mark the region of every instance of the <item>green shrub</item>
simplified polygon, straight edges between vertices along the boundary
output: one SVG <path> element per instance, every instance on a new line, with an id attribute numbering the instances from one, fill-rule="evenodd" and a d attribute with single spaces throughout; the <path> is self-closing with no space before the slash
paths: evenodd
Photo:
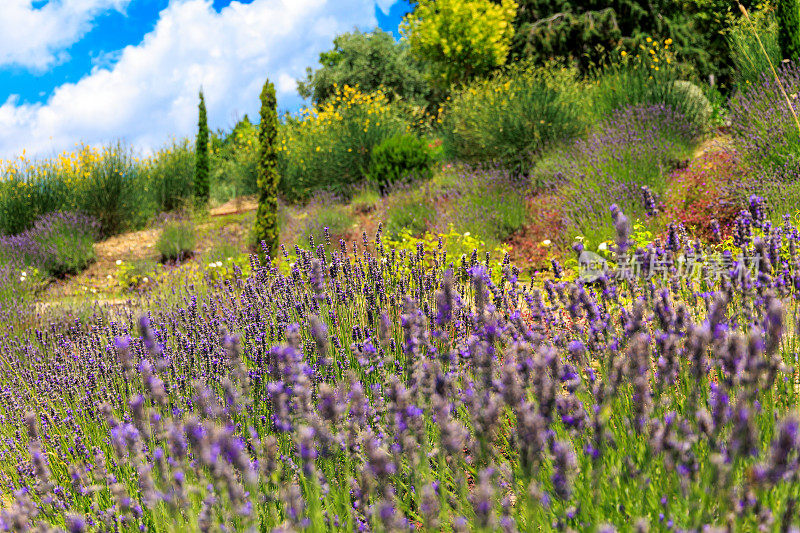
<path id="1" fill-rule="evenodd" d="M 344 87 L 335 96 L 308 112 L 303 120 L 289 119 L 282 127 L 278 149 L 280 158 L 281 190 L 288 200 L 305 200 L 317 191 L 327 191 L 348 199 L 357 185 L 362 184 L 368 176 L 373 148 L 386 139 L 406 130 L 408 126 L 398 107 L 389 104 L 387 96 L 381 91 L 363 93 L 356 88 Z"/>
<path id="2" fill-rule="evenodd" d="M 535 68 L 525 64 L 513 66 L 489 79 L 476 81 L 455 94 L 444 112 L 442 134 L 444 152 L 448 158 L 473 163 L 494 161 L 527 171 L 533 158 L 551 143 L 581 134 L 585 128 L 584 117 L 581 109 L 580 86 L 574 71 L 569 69 Z"/>
<path id="3" fill-rule="evenodd" d="M 309 98 L 315 103 L 321 103 L 334 96 L 339 88 L 346 85 L 360 87 L 363 91 L 386 90 L 390 97 L 397 97 L 421 107 L 425 106 L 431 93 L 431 89 L 425 77 L 425 65 L 412 57 L 407 42 L 395 40 L 392 34 L 379 29 L 365 33 L 356 29 L 352 32 L 343 33 L 334 37 L 332 49 L 320 54 L 318 67 L 314 70 L 310 66 L 306 70 L 306 78 L 298 81 L 298 93 L 304 98 Z"/>
<path id="4" fill-rule="evenodd" d="M 195 232 L 193 224 L 188 221 L 176 220 L 178 221 L 170 221 L 165 224 L 160 234 L 156 244 L 156 248 L 160 254 L 162 262 L 171 261 L 180 262 L 188 258 L 193 254 L 195 245 Z"/>
<path id="5" fill-rule="evenodd" d="M 249 118 L 246 116 L 240 120 L 229 134 L 223 136 L 215 135 L 212 141 L 211 164 L 211 197 L 214 202 L 220 204 L 237 197 L 257 194 L 257 173 L 259 144 L 258 137 L 258 127 L 250 122 Z"/>
<path id="6" fill-rule="evenodd" d="M 776 15 L 779 27 L 778 38 L 782 53 L 782 58 L 796 60 L 800 55 L 800 5 L 797 0 L 778 0 L 776 3 L 777 10 Z"/>
<path id="7" fill-rule="evenodd" d="M 371 156 L 370 171 L 370 181 L 375 184 L 383 191 L 394 184 L 406 179 L 430 179 L 432 175 L 432 168 L 433 160 L 431 152 L 426 141 L 409 134 L 399 134 L 386 139 L 374 148 Z"/>
<path id="8" fill-rule="evenodd" d="M 179 140 L 174 140 L 159 150 L 144 162 L 143 172 L 149 175 L 150 191 L 154 199 L 155 208 L 156 212 L 166 212 L 181 208 L 193 195 L 193 185 L 195 166 L 195 156 L 193 148 L 187 138 Z"/>
<path id="9" fill-rule="evenodd" d="M 0 234 L 17 234 L 31 227 L 36 219 L 46 214 L 61 211 L 83 213 L 100 221 L 100 236 L 106 236 L 143 227 L 159 211 L 175 209 L 192 197 L 194 170 L 194 153 L 187 140 L 173 142 L 142 160 L 128 146 L 118 143 L 101 148 L 82 146 L 73 152 L 65 153 L 51 159 L 29 160 L 18 158 L 10 162 L 0 163 Z"/>
<path id="10" fill-rule="evenodd" d="M 388 208 L 385 217 L 385 232 L 390 238 L 397 239 L 404 229 L 410 230 L 412 236 L 421 236 L 429 227 L 431 223 L 435 218 L 436 212 L 433 206 L 418 195 L 413 194 L 400 198 Z"/>
<path id="11" fill-rule="evenodd" d="M 73 194 L 75 204 L 74 209 L 99 219 L 102 235 L 107 236 L 143 226 L 155 211 L 154 201 L 147 187 L 148 177 L 146 169 L 138 163 L 131 150 L 118 143 L 116 146 L 104 149 L 101 157 L 89 162 L 86 179 L 79 182 Z"/>

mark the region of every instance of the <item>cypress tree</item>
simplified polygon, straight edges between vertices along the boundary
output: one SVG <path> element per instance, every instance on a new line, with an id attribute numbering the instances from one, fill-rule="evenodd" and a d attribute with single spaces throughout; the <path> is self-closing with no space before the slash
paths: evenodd
<path id="1" fill-rule="evenodd" d="M 275 142 L 276 144 L 278 122 L 276 97 L 274 85 L 267 79 L 263 87 L 260 98 L 261 102 L 259 132 L 259 152 L 257 174 L 257 184 L 259 192 L 259 200 L 255 223 L 255 235 L 258 243 L 262 243 L 264 252 L 275 258 L 279 241 L 277 192 L 279 183 L 278 163 Z"/>
<path id="2" fill-rule="evenodd" d="M 792 59 L 797 59 L 800 55 L 800 5 L 797 0 L 777 0 L 777 16 L 779 27 L 779 33 L 778 38 L 783 58 Z"/>
<path id="3" fill-rule="evenodd" d="M 194 181 L 195 197 L 199 204 L 204 204 L 208 201 L 209 195 L 209 155 L 208 151 L 209 133 L 204 95 L 201 89 L 199 96 L 199 110 L 198 131 L 196 139 L 195 156 L 195 172 Z"/>

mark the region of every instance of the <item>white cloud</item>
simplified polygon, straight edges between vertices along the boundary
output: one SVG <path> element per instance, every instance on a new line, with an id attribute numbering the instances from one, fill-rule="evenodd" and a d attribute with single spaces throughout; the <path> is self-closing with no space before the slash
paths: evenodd
<path id="1" fill-rule="evenodd" d="M 395 4 L 397 0 L 376 0 L 376 3 L 381 10 L 387 16 L 391 7 L 391 6 Z"/>
<path id="2" fill-rule="evenodd" d="M 131 0 L 52 0 L 40 7 L 34 7 L 32 0 L 2 0 L 2 10 L 0 10 L 0 66 L 13 65 L 40 70 L 66 59 L 65 49 L 76 42 L 91 29 L 91 22 L 99 15 L 113 9 L 122 11 Z"/>
<path id="3" fill-rule="evenodd" d="M 0 107 L 0 157 L 10 157 L 27 148 L 27 153 L 47 155 L 71 147 L 78 141 L 96 144 L 122 139 L 141 149 L 155 148 L 173 135 L 192 135 L 196 126 L 198 89 L 202 86 L 205 94 L 211 128 L 226 127 L 243 114 L 257 115 L 259 92 L 267 76 L 275 83 L 280 108 L 291 108 L 299 103 L 294 80 L 302 76 L 307 66 L 316 64 L 320 52 L 329 49 L 336 34 L 356 28 L 375 27 L 374 0 L 255 0 L 250 4 L 233 3 L 218 13 L 212 7 L 211 0 L 174 0 L 161 14 L 155 28 L 137 45 L 124 48 L 112 68 L 96 68 L 79 82 L 59 86 L 45 104 L 22 104 L 13 96 Z"/>

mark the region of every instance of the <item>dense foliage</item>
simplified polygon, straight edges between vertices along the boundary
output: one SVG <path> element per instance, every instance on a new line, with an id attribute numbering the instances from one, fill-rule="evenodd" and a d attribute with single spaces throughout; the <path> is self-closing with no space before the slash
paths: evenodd
<path id="1" fill-rule="evenodd" d="M 169 212 L 180 208 L 192 197 L 194 189 L 194 178 L 196 170 L 196 162 L 194 147 L 190 145 L 189 139 L 185 138 L 180 140 L 175 139 L 170 143 L 155 152 L 151 157 L 143 160 L 142 173 L 148 177 L 145 185 L 145 190 L 151 192 L 153 199 L 153 207 L 156 212 Z"/>
<path id="2" fill-rule="evenodd" d="M 515 60 L 528 58 L 539 64 L 557 58 L 576 63 L 582 71 L 587 72 L 607 62 L 609 53 L 621 46 L 630 48 L 644 43 L 646 36 L 660 40 L 669 39 L 674 41 L 681 60 L 703 80 L 713 75 L 724 84 L 728 84 L 731 75 L 730 50 L 724 34 L 730 21 L 738 11 L 735 3 L 724 0 L 689 0 L 685 1 L 665 0 L 652 1 L 628 0 L 574 2 L 569 0 L 521 0 L 514 23 L 515 31 L 510 55 Z M 744 1 L 745 6 L 750 7 L 750 2 Z"/>
<path id="3" fill-rule="evenodd" d="M 485 75 L 505 63 L 514 29 L 512 23 L 516 13 L 517 4 L 512 0 L 504 0 L 496 6 L 489 0 L 422 0 L 401 24 L 401 32 L 409 44 L 414 55 L 428 64 L 435 83 L 447 87 L 467 81 L 477 76 Z"/>
<path id="4" fill-rule="evenodd" d="M 442 139 L 445 152 L 452 159 L 474 163 L 494 161 L 525 171 L 542 149 L 555 142 L 574 137 L 582 133 L 585 125 L 581 102 L 587 99 L 573 70 L 565 69 L 535 68 L 527 65 L 511 68 L 492 77 L 475 81 L 454 94 L 443 117 Z"/>
<path id="5" fill-rule="evenodd" d="M 149 168 L 137 159 L 129 148 L 117 143 L 100 149 L 81 145 L 78 150 L 47 160 L 33 161 L 22 157 L 3 165 L 0 183 L 0 234 L 16 234 L 32 226 L 37 217 L 57 211 L 82 212 L 99 220 L 101 234 L 108 235 L 142 225 L 152 215 L 157 198 L 153 193 L 160 190 L 155 181 L 165 175 L 152 173 Z"/>
<path id="6" fill-rule="evenodd" d="M 385 139 L 406 131 L 409 127 L 407 119 L 382 90 L 366 93 L 354 87 L 346 86 L 338 89 L 334 97 L 306 112 L 301 120 L 287 123 L 282 130 L 279 149 L 282 176 L 281 190 L 290 200 L 307 199 L 314 191 L 327 190 L 346 198 L 353 194 L 354 186 L 362 183 L 368 178 L 372 150 Z"/>
<path id="7" fill-rule="evenodd" d="M 776 16 L 778 23 L 778 40 L 782 54 L 782 58 L 793 60 L 800 58 L 800 3 L 796 0 L 778 0 L 776 3 Z"/>
<path id="8" fill-rule="evenodd" d="M 197 201 L 202 204 L 207 203 L 209 196 L 209 155 L 208 151 L 209 147 L 209 133 L 204 95 L 201 90 L 199 94 L 198 130 L 195 147 L 195 156 L 196 160 L 194 182 L 194 191 Z"/>
<path id="9" fill-rule="evenodd" d="M 250 122 L 249 118 L 246 114 L 242 119 L 237 122 L 230 132 L 219 132 L 211 138 L 211 199 L 221 203 L 229 199 L 241 196 L 257 194 L 257 176 L 259 145 L 258 136 L 258 125 Z"/>
<path id="10" fill-rule="evenodd" d="M 783 57 L 780 45 L 778 41 L 778 24 L 770 5 L 765 5 L 760 9 L 750 12 L 748 17 L 742 17 L 733 21 L 726 32 L 726 37 L 731 53 L 732 65 L 734 69 L 733 80 L 742 92 L 749 90 L 747 85 L 756 84 L 764 73 L 770 72 L 773 66 L 777 66 Z"/>
<path id="11" fill-rule="evenodd" d="M 160 255 L 161 262 L 180 262 L 188 258 L 194 253 L 196 241 L 194 227 L 190 220 L 167 220 L 164 223 L 156 243 L 156 248 Z"/>
<path id="12" fill-rule="evenodd" d="M 385 191 L 393 185 L 405 181 L 430 179 L 432 175 L 433 155 L 427 141 L 409 134 L 401 134 L 385 139 L 372 150 L 369 172 L 369 181 Z"/>
<path id="13" fill-rule="evenodd" d="M 264 252 L 275 257 L 279 243 L 278 212 L 278 189 L 280 181 L 280 175 L 278 171 L 278 159 L 277 148 L 278 128 L 277 105 L 274 86 L 271 81 L 267 80 L 262 88 L 259 131 L 258 138 L 259 146 L 258 159 L 257 182 L 259 192 L 255 226 L 255 237 L 257 243 L 264 247 Z"/>
<path id="14" fill-rule="evenodd" d="M 400 98 L 407 102 L 420 106 L 426 106 L 431 92 L 430 86 L 425 77 L 424 66 L 410 55 L 407 43 L 395 41 L 392 35 L 381 30 L 377 29 L 369 33 L 357 31 L 341 34 L 334 38 L 332 50 L 320 54 L 319 67 L 315 70 L 309 67 L 305 79 L 298 82 L 298 92 L 304 98 L 310 98 L 314 104 L 321 104 L 336 94 L 338 88 L 346 86 L 357 87 L 366 92 L 381 90 L 385 91 L 389 99 Z"/>

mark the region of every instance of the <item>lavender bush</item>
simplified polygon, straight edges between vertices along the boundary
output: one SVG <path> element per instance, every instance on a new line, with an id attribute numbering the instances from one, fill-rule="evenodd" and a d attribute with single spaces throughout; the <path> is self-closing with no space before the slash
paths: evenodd
<path id="1" fill-rule="evenodd" d="M 0 263 L 20 268 L 36 268 L 48 275 L 59 277 L 78 272 L 86 268 L 94 259 L 93 243 L 99 233 L 99 223 L 92 218 L 76 213 L 59 212 L 48 214 L 37 219 L 30 229 L 13 236 L 0 236 Z"/>
<path id="2" fill-rule="evenodd" d="M 507 240 L 527 223 L 529 218 L 528 201 L 531 190 L 528 178 L 496 165 L 464 166 L 455 168 L 442 190 L 438 190 L 435 194 L 447 197 L 448 201 L 437 212 L 435 227 L 438 232 L 446 232 L 451 225 L 464 231 L 477 235 L 486 240 L 488 247 L 492 248 Z"/>
<path id="3" fill-rule="evenodd" d="M 610 236 L 611 228 L 607 220 L 607 206 L 614 201 L 632 218 L 645 218 L 646 207 L 641 200 L 641 187 L 645 186 L 657 195 L 663 193 L 669 172 L 689 156 L 700 132 L 682 114 L 662 105 L 641 107 L 630 107 L 613 114 L 599 124 L 597 128 L 585 138 L 568 145 L 553 153 L 540 164 L 533 174 L 535 183 L 559 187 L 564 200 L 562 210 L 569 226 L 596 241 L 601 241 Z"/>
<path id="4" fill-rule="evenodd" d="M 793 213 L 800 196 L 798 186 L 800 175 L 800 132 L 793 113 L 800 113 L 797 96 L 800 91 L 800 66 L 792 61 L 780 65 L 778 72 L 779 83 L 771 73 L 764 73 L 756 84 L 747 86 L 734 95 L 730 103 L 731 132 L 738 152 L 742 154 L 751 179 L 741 185 L 741 196 L 746 197 L 753 193 L 765 196 L 776 213 L 776 222 L 783 213 Z M 788 102 L 784 95 L 779 82 L 789 97 Z"/>
<path id="5" fill-rule="evenodd" d="M 685 241 L 679 230 L 645 248 L 632 249 L 626 215 L 615 205 L 616 261 L 628 250 L 646 265 L 663 265 L 658 276 L 617 280 L 612 271 L 590 284 L 555 277 L 536 288 L 521 284 L 507 257 L 494 279 L 479 256 L 452 258 L 421 245 L 412 253 L 387 250 L 379 233 L 373 242 L 302 250 L 287 274 L 253 257 L 253 275 L 246 277 L 234 268 L 233 281 L 183 289 L 176 307 L 156 299 L 143 316 L 126 308 L 58 326 L 43 324 L 0 338 L 0 429 L 4 445 L 0 459 L 0 479 L 4 493 L 0 529 L 89 531 L 490 530 L 786 530 L 798 525 L 795 503 L 800 445 L 795 337 L 799 280 L 796 226 L 769 224 L 759 198 L 736 221 L 736 249 L 761 261 L 752 273 L 734 260 L 712 277 L 710 261 L 702 263 L 703 280 L 685 275 L 682 265 L 711 253 Z"/>

